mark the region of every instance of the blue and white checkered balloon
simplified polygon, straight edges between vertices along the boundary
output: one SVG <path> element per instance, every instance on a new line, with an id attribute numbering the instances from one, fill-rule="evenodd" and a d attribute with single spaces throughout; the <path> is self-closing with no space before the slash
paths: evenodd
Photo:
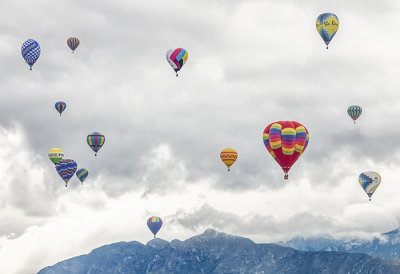
<path id="1" fill-rule="evenodd" d="M 32 67 L 35 62 L 36 62 L 40 55 L 41 50 L 38 42 L 32 39 L 27 39 L 23 44 L 21 48 L 21 53 L 26 62 L 30 67 L 30 70 L 32 70 Z"/>

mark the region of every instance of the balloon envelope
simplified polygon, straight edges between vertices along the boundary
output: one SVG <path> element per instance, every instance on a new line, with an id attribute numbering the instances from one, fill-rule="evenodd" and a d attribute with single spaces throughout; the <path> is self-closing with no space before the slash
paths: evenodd
<path id="1" fill-rule="evenodd" d="M 268 151 L 271 155 L 281 167 L 285 173 L 285 179 L 287 179 L 289 170 L 306 149 L 309 139 L 309 135 L 307 129 L 300 123 L 293 121 L 280 121 L 269 124 L 265 129 L 263 133 L 263 138 L 264 144 Z"/>
<path id="2" fill-rule="evenodd" d="M 23 44 L 21 48 L 21 53 L 23 57 L 26 62 L 30 67 L 31 71 L 32 69 L 32 67 L 38 59 L 40 55 L 41 51 L 41 49 L 38 42 L 32 39 L 27 39 Z"/>
<path id="3" fill-rule="evenodd" d="M 66 108 L 66 103 L 62 101 L 59 101 L 55 103 L 55 106 L 56 110 L 60 113 L 60 117 L 62 113 Z"/>
<path id="4" fill-rule="evenodd" d="M 185 49 L 181 48 L 176 48 L 178 49 L 171 49 L 167 51 L 166 56 L 168 62 L 175 71 L 176 72 L 176 76 L 178 76 L 178 72 L 186 62 L 188 58 L 188 53 Z"/>
<path id="5" fill-rule="evenodd" d="M 59 161 L 64 157 L 64 153 L 62 149 L 58 148 L 53 148 L 49 150 L 48 155 L 49 159 L 55 164 Z"/>
<path id="6" fill-rule="evenodd" d="M 83 183 L 88 176 L 88 170 L 83 168 L 80 169 L 76 171 L 76 175 L 81 182 Z"/>
<path id="7" fill-rule="evenodd" d="M 150 230 L 154 235 L 154 237 L 155 237 L 157 233 L 160 229 L 163 223 L 161 218 L 156 216 L 152 216 L 154 217 L 150 217 L 147 221 L 147 225 Z"/>
<path id="8" fill-rule="evenodd" d="M 352 105 L 348 107 L 347 112 L 349 116 L 353 119 L 354 123 L 355 123 L 355 122 L 359 117 L 362 113 L 362 108 L 360 106 L 356 105 Z"/>
<path id="9" fill-rule="evenodd" d="M 67 186 L 68 181 L 72 178 L 75 173 L 77 169 L 77 164 L 74 160 L 68 159 L 62 159 L 56 163 L 56 169 L 61 178 L 63 179 L 66 184 L 64 185 Z"/>
<path id="10" fill-rule="evenodd" d="M 87 142 L 88 144 L 92 149 L 95 153 L 96 156 L 99 150 L 103 145 L 105 141 L 105 137 L 102 133 L 98 132 L 92 132 L 94 133 L 90 133 L 87 137 Z"/>
<path id="11" fill-rule="evenodd" d="M 359 176 L 358 180 L 360 185 L 369 197 L 369 200 L 371 200 L 372 195 L 380 184 L 381 180 L 381 177 L 379 173 L 372 171 L 366 171 L 362 173 Z"/>
<path id="12" fill-rule="evenodd" d="M 230 170 L 230 166 L 235 162 L 238 156 L 237 152 L 233 149 L 231 148 L 227 148 L 223 150 L 222 150 L 220 154 L 220 157 L 224 164 L 228 167 L 228 171 Z"/>
<path id="13" fill-rule="evenodd" d="M 327 46 L 328 46 L 330 42 L 336 33 L 338 29 L 339 25 L 339 20 L 337 16 L 335 14 L 331 13 L 323 13 L 318 16 L 316 22 L 316 28 L 318 32 L 324 41 Z"/>
<path id="14" fill-rule="evenodd" d="M 72 51 L 74 52 L 75 49 L 79 46 L 80 42 L 78 38 L 74 37 L 71 37 L 67 39 L 67 44 Z"/>

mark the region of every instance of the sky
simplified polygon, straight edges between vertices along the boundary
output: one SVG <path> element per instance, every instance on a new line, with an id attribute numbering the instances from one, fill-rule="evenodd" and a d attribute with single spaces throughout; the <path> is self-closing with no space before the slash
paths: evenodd
<path id="1" fill-rule="evenodd" d="M 86 253 L 102 245 L 120 241 L 137 241 L 145 243 L 153 238 L 146 225 L 147 218 L 156 214 L 165 221 L 158 235 L 164 240 L 185 239 L 201 233 L 208 228 L 249 238 L 258 243 L 285 241 L 297 236 L 307 237 L 328 236 L 343 239 L 370 238 L 399 227 L 400 215 L 398 171 L 400 167 L 400 149 L 396 136 L 400 135 L 396 122 L 400 112 L 398 43 L 400 3 L 393 1 L 354 0 L 322 1 L 310 0 L 260 1 L 221 0 L 79 1 L 20 0 L 16 1 L 0 1 L 0 230 L 0 273 L 22 274 L 34 272 L 65 259 Z M 292 168 L 287 181 L 283 180 L 283 172 L 264 147 L 262 133 L 268 124 L 281 120 L 298 121 L 308 129 L 311 138 L 305 152 Z M 66 157 L 89 169 L 89 176 L 82 186 L 75 176 L 66 187 L 46 154 L 53 147 L 63 148 Z M 340 20 L 339 29 L 327 50 L 315 27 L 315 18 L 323 12 L 334 12 Z M 368 170 L 379 171 L 383 181 L 370 202 L 358 182 L 358 174 Z M 21 43 L 30 38 L 35 39 L 41 46 L 41 56 L 30 72 L 20 53 Z M 186 48 L 190 57 L 177 77 L 165 58 L 166 50 L 179 47 Z M 86 142 L 86 136 L 93 131 L 101 131 L 107 140 L 96 158 Z M 219 158 L 220 150 L 230 146 L 238 151 L 238 159 L 229 172 Z M 362 106 L 363 112 L 355 125 L 345 110 L 353 103 Z M 72 36 L 78 37 L 81 43 L 73 55 L 65 41 Z M 60 99 L 68 105 L 61 118 L 53 106 Z"/>

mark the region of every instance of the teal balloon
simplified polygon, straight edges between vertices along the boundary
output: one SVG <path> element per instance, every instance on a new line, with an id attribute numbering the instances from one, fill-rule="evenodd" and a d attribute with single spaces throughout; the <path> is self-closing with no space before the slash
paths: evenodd
<path id="1" fill-rule="evenodd" d="M 352 105 L 348 107 L 347 112 L 349 116 L 353 119 L 354 123 L 355 123 L 355 122 L 359 117 L 362 113 L 362 109 L 361 106 L 356 105 Z"/>

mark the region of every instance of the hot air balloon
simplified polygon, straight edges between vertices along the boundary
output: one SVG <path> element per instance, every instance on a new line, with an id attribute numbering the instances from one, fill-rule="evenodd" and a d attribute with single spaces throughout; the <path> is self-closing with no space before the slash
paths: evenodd
<path id="1" fill-rule="evenodd" d="M 79 46 L 80 42 L 78 38 L 75 37 L 71 37 L 67 39 L 67 44 L 72 51 L 73 54 L 74 52 L 74 50 Z"/>
<path id="2" fill-rule="evenodd" d="M 157 233 L 160 229 L 163 223 L 161 218 L 156 216 L 152 216 L 154 217 L 150 217 L 147 221 L 147 225 L 150 230 L 154 235 L 154 238 L 156 238 L 156 235 Z"/>
<path id="3" fill-rule="evenodd" d="M 55 103 L 55 106 L 56 110 L 60 113 L 60 117 L 62 113 L 66 108 L 66 103 L 62 101 L 59 101 Z"/>
<path id="4" fill-rule="evenodd" d="M 178 49 L 171 49 L 167 51 L 166 56 L 168 62 L 175 71 L 176 72 L 176 76 L 178 76 L 178 72 L 186 62 L 188 58 L 188 53 L 185 49 L 181 48 L 176 48 Z"/>
<path id="5" fill-rule="evenodd" d="M 305 150 L 308 144 L 309 136 L 307 129 L 299 123 L 294 121 L 281 121 L 272 123 L 266 127 L 263 133 L 263 138 L 264 144 L 268 151 L 281 167 L 285 173 L 284 179 L 288 179 L 288 172 L 292 166 L 302 154 Z"/>
<path id="6" fill-rule="evenodd" d="M 49 150 L 48 155 L 49 159 L 55 164 L 59 161 L 64 157 L 64 153 L 62 149 L 58 148 L 53 148 Z"/>
<path id="7" fill-rule="evenodd" d="M 220 157 L 224 164 L 228 167 L 228 171 L 230 171 L 230 167 L 236 160 L 238 156 L 236 151 L 234 149 L 230 148 L 225 148 L 227 149 L 222 150 L 220 154 Z"/>
<path id="8" fill-rule="evenodd" d="M 355 125 L 357 118 L 358 120 L 358 118 L 362 113 L 362 108 L 360 106 L 356 105 L 352 105 L 348 107 L 347 112 L 349 116 L 353 119 Z"/>
<path id="9" fill-rule="evenodd" d="M 105 136 L 99 132 L 92 132 L 94 133 L 90 133 L 87 137 L 87 142 L 88 144 L 92 149 L 95 153 L 95 156 L 97 156 L 97 154 L 98 150 L 102 147 L 105 141 Z"/>
<path id="10" fill-rule="evenodd" d="M 318 32 L 324 41 L 328 50 L 328 46 L 330 42 L 336 33 L 338 29 L 339 25 L 339 20 L 337 16 L 335 14 L 331 13 L 323 13 L 318 16 L 316 22 L 316 27 Z"/>
<path id="11" fill-rule="evenodd" d="M 381 180 L 381 177 L 379 173 L 372 171 L 367 171 L 360 174 L 358 179 L 359 183 L 364 190 L 368 196 L 370 201 L 373 194 L 377 188 L 380 184 Z"/>
<path id="12" fill-rule="evenodd" d="M 26 63 L 30 66 L 30 70 L 32 70 L 32 67 L 39 57 L 40 55 L 41 50 L 38 42 L 32 39 L 27 39 L 23 44 L 21 48 L 21 53 Z"/>
<path id="13" fill-rule="evenodd" d="M 56 163 L 56 169 L 58 173 L 64 181 L 65 183 L 65 187 L 67 187 L 67 185 L 68 181 L 72 178 L 75 173 L 77 169 L 77 164 L 74 160 L 68 159 L 62 159 Z"/>
<path id="14" fill-rule="evenodd" d="M 81 182 L 82 185 L 84 181 L 88 176 L 88 170 L 83 168 L 80 169 L 76 171 L 76 175 Z"/>

